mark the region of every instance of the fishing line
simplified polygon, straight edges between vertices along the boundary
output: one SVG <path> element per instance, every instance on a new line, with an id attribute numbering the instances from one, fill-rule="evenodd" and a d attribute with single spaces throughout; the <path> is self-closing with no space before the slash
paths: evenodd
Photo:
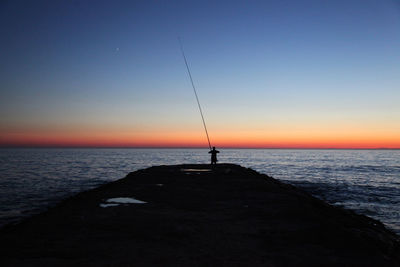
<path id="1" fill-rule="evenodd" d="M 209 148 L 211 151 L 211 145 L 207 129 L 201 106 L 199 100 L 195 87 L 192 77 L 187 61 L 180 38 L 178 38 L 178 39 L 180 46 L 180 47 L 184 60 L 187 70 L 192 86 L 197 102 L 198 106 L 201 116 L 203 124 L 206 134 L 208 142 Z"/>

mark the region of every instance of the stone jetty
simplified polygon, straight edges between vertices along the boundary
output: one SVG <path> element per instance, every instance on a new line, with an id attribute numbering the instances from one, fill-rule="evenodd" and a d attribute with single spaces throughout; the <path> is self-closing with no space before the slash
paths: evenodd
<path id="1" fill-rule="evenodd" d="M 387 229 L 378 221 L 326 203 L 301 190 L 250 169 L 231 164 L 220 164 L 212 168 L 208 165 L 188 165 L 158 166 L 133 172 L 124 178 L 78 194 L 63 201 L 55 207 L 15 225 L 9 225 L 0 230 L 0 266 L 7 266 L 400 266 L 400 252 L 399 237 Z"/>

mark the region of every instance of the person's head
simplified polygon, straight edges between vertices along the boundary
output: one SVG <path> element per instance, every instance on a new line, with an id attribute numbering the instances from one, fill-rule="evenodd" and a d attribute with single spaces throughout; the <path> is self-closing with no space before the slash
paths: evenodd
<path id="1" fill-rule="evenodd" d="M 214 145 L 213 150 L 215 150 L 215 146 Z"/>

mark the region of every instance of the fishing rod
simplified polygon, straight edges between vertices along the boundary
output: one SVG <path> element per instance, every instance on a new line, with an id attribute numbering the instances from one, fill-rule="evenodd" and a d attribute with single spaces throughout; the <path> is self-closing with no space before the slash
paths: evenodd
<path id="1" fill-rule="evenodd" d="M 201 106 L 199 100 L 196 90 L 189 67 L 187 61 L 183 48 L 182 42 L 181 41 L 179 37 L 178 39 L 180 46 L 180 47 L 184 60 L 187 70 L 188 74 L 190 78 L 191 84 L 196 98 L 198 106 L 201 116 L 203 124 L 206 134 L 208 142 L 209 148 L 211 151 L 211 145 L 207 129 Z"/>

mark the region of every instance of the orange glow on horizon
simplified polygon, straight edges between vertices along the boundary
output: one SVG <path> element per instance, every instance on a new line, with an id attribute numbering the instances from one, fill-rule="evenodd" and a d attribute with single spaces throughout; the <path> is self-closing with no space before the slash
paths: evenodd
<path id="1" fill-rule="evenodd" d="M 0 135 L 0 146 L 7 146 L 68 147 L 176 147 L 208 148 L 208 144 L 205 136 L 197 132 L 183 132 L 138 133 L 134 134 L 128 133 L 98 133 L 94 134 L 90 132 L 75 134 L 70 133 L 64 134 L 59 132 L 51 134 L 37 133 L 26 133 L 20 134 L 12 133 Z M 210 136 L 212 145 L 221 148 L 331 148 L 338 149 L 342 148 L 357 149 L 373 149 L 382 148 L 393 149 L 400 148 L 400 139 L 397 135 L 383 134 L 379 135 L 375 134 L 369 134 L 351 133 L 343 134 L 333 133 L 329 135 L 325 133 L 275 132 L 266 133 L 262 132 L 257 133 L 253 132 L 239 132 L 234 134 L 229 132 L 219 132 Z"/>

